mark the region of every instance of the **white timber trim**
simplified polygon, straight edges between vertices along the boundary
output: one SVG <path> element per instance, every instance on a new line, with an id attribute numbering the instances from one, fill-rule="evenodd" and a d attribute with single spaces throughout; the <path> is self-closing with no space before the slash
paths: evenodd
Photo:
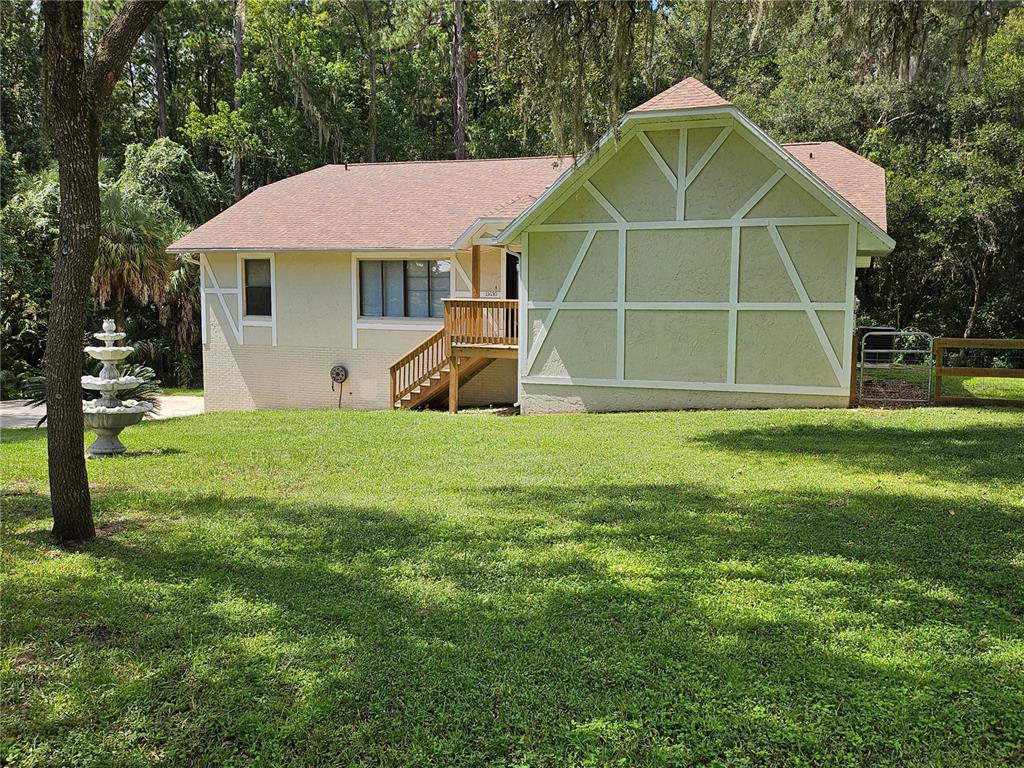
<path id="1" fill-rule="evenodd" d="M 362 317 L 357 320 L 357 328 L 361 330 L 411 330 L 415 331 L 436 330 L 444 326 L 443 319 L 437 318 L 424 318 L 420 319 L 412 318 L 396 318 L 391 322 L 387 318 L 367 317 Z"/>
<path id="2" fill-rule="evenodd" d="M 677 177 L 650 140 L 645 131 L 638 131 L 637 137 L 642 146 L 646 149 L 651 158 L 674 190 L 676 190 L 678 185 Z"/>
<path id="3" fill-rule="evenodd" d="M 238 294 L 239 288 L 229 289 L 222 289 L 219 284 L 215 272 L 206 258 L 203 265 L 205 267 L 208 280 L 212 284 L 212 288 L 206 288 L 205 293 L 211 293 L 217 296 L 222 308 L 225 318 L 232 333 L 238 345 L 242 345 L 242 336 L 240 327 L 235 323 L 235 319 L 228 307 L 225 295 Z"/>
<path id="4" fill-rule="evenodd" d="M 688 133 L 688 129 L 684 127 L 679 130 L 677 158 L 677 168 L 676 173 L 678 179 L 685 179 Z M 685 218 L 685 198 L 686 184 L 677 184 L 676 189 L 676 220 L 681 221 Z"/>
<path id="5" fill-rule="evenodd" d="M 715 391 L 775 394 L 797 394 L 843 396 L 848 394 L 847 388 L 842 387 L 790 385 L 786 384 L 741 384 L 721 382 L 685 382 L 657 380 L 586 378 L 546 376 L 526 376 L 521 380 L 526 384 L 656 389 Z"/>
<path id="6" fill-rule="evenodd" d="M 689 173 L 687 173 L 684 179 L 684 187 L 688 187 L 710 161 L 729 137 L 733 130 L 731 126 L 723 128 Z"/>
<path id="7" fill-rule="evenodd" d="M 537 338 L 533 349 L 527 359 L 526 366 L 527 373 L 531 370 L 541 349 L 545 339 L 558 314 L 559 309 L 567 294 L 587 252 L 596 234 L 595 232 L 590 232 L 585 237 L 558 291 Z"/>
<path id="8" fill-rule="evenodd" d="M 617 297 L 616 320 L 616 375 L 619 380 L 625 380 L 625 324 L 626 302 L 626 228 L 620 228 L 618 232 L 617 249 Z"/>
<path id="9" fill-rule="evenodd" d="M 844 371 L 806 290 L 777 228 L 773 225 L 768 228 L 771 238 L 796 291 L 805 308 L 806 314 L 817 337 L 820 345 L 836 376 L 838 384 L 843 385 Z"/>
<path id="10" fill-rule="evenodd" d="M 351 255 L 351 342 L 352 350 L 358 350 L 358 325 L 359 305 L 358 282 L 359 277 L 358 262 L 358 257 L 354 251 Z"/>
<path id="11" fill-rule="evenodd" d="M 755 207 L 778 183 L 781 179 L 785 177 L 785 170 L 779 169 L 762 185 L 732 217 L 734 219 L 741 219 Z"/>
<path id="12" fill-rule="evenodd" d="M 589 179 L 585 181 L 583 186 L 618 224 L 625 224 L 626 220 L 622 215 L 607 199 L 592 183 Z"/>
<path id="13" fill-rule="evenodd" d="M 205 345 L 208 344 L 208 309 L 207 304 L 206 275 L 206 270 L 204 264 L 204 257 L 201 253 L 197 262 L 199 266 L 200 294 L 201 332 L 201 344 Z"/>
<path id="14" fill-rule="evenodd" d="M 848 241 L 848 260 L 846 274 L 846 301 L 843 346 L 843 362 L 844 376 L 842 380 L 845 386 L 849 389 L 851 379 L 852 367 L 857 362 L 852 359 L 852 340 L 855 319 L 854 314 L 858 227 L 852 222 L 849 226 Z"/>
<path id="15" fill-rule="evenodd" d="M 740 311 L 805 311 L 806 304 L 798 302 L 736 302 L 724 301 L 718 302 L 680 301 L 651 302 L 645 301 L 624 301 L 624 308 L 629 311 L 702 311 L 715 310 L 726 311 L 734 308 Z M 616 301 L 596 301 L 562 302 L 558 308 L 565 310 L 616 310 L 620 303 Z M 846 302 L 811 302 L 811 306 L 818 310 L 826 310 L 841 311 L 847 308 Z M 528 303 L 528 309 L 551 309 L 556 303 L 540 301 Z"/>
<path id="16" fill-rule="evenodd" d="M 588 231 L 613 231 L 623 227 L 628 230 L 709 228 L 754 227 L 766 227 L 772 225 L 798 226 L 841 225 L 847 224 L 849 220 L 841 216 L 818 216 L 814 217 L 795 217 L 789 218 L 781 217 L 754 219 L 733 219 L 729 218 L 679 221 L 646 221 L 615 223 L 576 223 L 540 224 L 531 226 L 529 231 L 540 232 Z"/>
<path id="17" fill-rule="evenodd" d="M 472 282 L 471 277 L 467 274 L 458 257 L 461 253 L 465 253 L 465 251 L 453 253 L 451 259 L 452 268 L 451 275 L 451 291 L 452 297 L 465 296 L 472 296 Z M 457 291 L 455 281 L 456 274 L 462 278 L 467 288 L 465 291 Z"/>
<path id="18" fill-rule="evenodd" d="M 729 276 L 729 310 L 727 337 L 727 366 L 726 381 L 731 384 L 735 384 L 737 346 L 737 335 L 739 299 L 738 291 L 739 285 L 740 245 L 740 227 L 733 227 L 731 231 Z"/>
<path id="19" fill-rule="evenodd" d="M 895 241 L 876 224 L 790 154 L 732 105 L 719 107 L 684 110 L 669 110 L 625 114 L 618 130 L 608 131 L 599 141 L 597 147 L 579 158 L 562 173 L 534 203 L 511 222 L 498 237 L 501 242 L 514 240 L 521 231 L 543 215 L 576 187 L 578 174 L 586 174 L 587 179 L 614 154 L 609 145 L 614 140 L 624 144 L 639 130 L 664 129 L 678 127 L 678 120 L 684 118 L 702 127 L 724 125 L 725 129 L 716 139 L 725 142 L 727 131 L 737 130 L 777 166 L 792 172 L 803 186 L 833 211 L 852 218 L 883 247 L 878 250 L 891 251 L 895 246 Z M 695 178 L 702 168 L 695 167 L 685 179 L 681 174 L 678 178 L 687 183 Z"/>
<path id="20" fill-rule="evenodd" d="M 523 396 L 523 376 L 529 372 L 526 365 L 532 327 L 529 317 L 529 305 L 527 292 L 529 233 L 527 232 L 521 237 L 521 248 L 518 265 L 519 299 L 519 336 L 517 382 L 517 402 L 521 403 Z"/>

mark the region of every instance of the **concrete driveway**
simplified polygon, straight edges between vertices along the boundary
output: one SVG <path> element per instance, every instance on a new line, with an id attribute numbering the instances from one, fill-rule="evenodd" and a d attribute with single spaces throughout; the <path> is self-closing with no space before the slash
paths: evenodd
<path id="1" fill-rule="evenodd" d="M 34 427 L 39 420 L 45 413 L 45 407 L 29 408 L 27 400 L 0 401 L 0 428 L 19 428 Z M 200 396 L 157 396 L 160 404 L 159 413 L 147 415 L 147 419 L 161 420 L 175 417 L 196 415 L 204 413 L 204 398 Z"/>

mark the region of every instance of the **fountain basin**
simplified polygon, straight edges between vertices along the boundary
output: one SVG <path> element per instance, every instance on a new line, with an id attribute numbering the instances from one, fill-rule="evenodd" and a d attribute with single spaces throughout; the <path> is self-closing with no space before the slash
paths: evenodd
<path id="1" fill-rule="evenodd" d="M 107 393 L 130 389 L 143 383 L 144 379 L 137 377 L 130 376 L 120 377 L 116 379 L 107 379 L 95 376 L 82 376 L 81 381 L 82 385 L 85 389 Z"/>
<path id="2" fill-rule="evenodd" d="M 133 352 L 132 347 L 101 347 L 89 346 L 84 348 L 85 352 L 95 359 L 103 361 L 118 361 L 128 358 Z"/>
<path id="3" fill-rule="evenodd" d="M 93 337 L 108 344 L 118 341 L 123 340 L 127 334 L 122 332 L 102 332 L 93 334 Z M 113 328 L 112 323 L 110 328 Z"/>
<path id="4" fill-rule="evenodd" d="M 152 403 L 135 403 L 135 401 L 125 401 L 133 405 L 111 407 L 95 406 L 91 411 L 88 404 L 83 405 L 85 424 L 96 433 L 97 438 L 88 448 L 86 452 L 88 458 L 121 455 L 126 449 L 117 436 L 125 427 L 140 423 L 145 413 L 153 409 Z"/>

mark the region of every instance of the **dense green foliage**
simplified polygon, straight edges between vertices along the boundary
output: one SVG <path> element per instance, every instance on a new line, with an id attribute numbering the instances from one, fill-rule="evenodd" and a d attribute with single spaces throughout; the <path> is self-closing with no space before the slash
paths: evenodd
<path id="1" fill-rule="evenodd" d="M 209 415 L 133 426 L 129 458 L 90 465 L 99 539 L 75 551 L 56 551 L 48 532 L 44 436 L 38 429 L 5 433 L 0 455 L 4 513 L 1 761 L 10 766 L 116 765 L 663 766 L 1018 766 L 1024 749 L 1024 594 L 1021 590 L 1021 552 L 1024 548 L 1024 417 L 1019 411 L 923 409 L 914 411 L 770 411 L 505 418 L 471 414 L 319 412 L 275 412 Z"/>
<path id="2" fill-rule="evenodd" d="M 188 224 L 196 225 L 227 205 L 237 163 L 243 192 L 325 163 L 449 158 L 456 155 L 454 95 L 464 71 L 466 152 L 470 158 L 582 151 L 614 123 L 622 112 L 686 76 L 695 75 L 729 98 L 780 141 L 835 140 L 888 167 L 889 222 L 898 249 L 860 276 L 858 289 L 863 319 L 949 335 L 1024 336 L 1024 12 L 1019 0 L 880 2 L 819 0 L 719 2 L 521 3 L 466 0 L 461 48 L 455 45 L 454 4 L 445 0 L 239 0 L 213 3 L 171 0 L 137 47 L 114 92 L 102 129 L 110 177 L 132 178 L 145 193 L 160 197 Z M 40 129 L 37 5 L 30 0 L 2 0 L 2 123 L 0 135 L 3 217 L 3 363 L 5 382 L 39 366 L 52 247 L 51 219 L 37 215 L 51 160 Z M 195 304 L 166 298 L 163 307 L 142 296 L 130 310 L 132 341 L 158 347 L 168 363 L 162 378 L 190 382 L 197 370 Z M 110 19 L 114 2 L 89 5 L 88 34 L 95 36 Z M 195 271 L 183 266 L 176 297 L 194 297 Z M 241 74 L 236 78 L 232 23 L 242 21 Z"/>

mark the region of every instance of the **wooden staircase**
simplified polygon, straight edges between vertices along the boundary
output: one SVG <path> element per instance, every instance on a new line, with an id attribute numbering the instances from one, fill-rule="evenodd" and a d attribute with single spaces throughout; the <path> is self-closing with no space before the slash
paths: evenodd
<path id="1" fill-rule="evenodd" d="M 390 366 L 392 407 L 396 409 L 412 409 L 425 406 L 448 393 L 451 371 L 451 364 L 446 349 L 446 329 L 442 328 Z M 464 385 L 492 362 L 494 358 L 486 357 L 472 357 L 459 363 L 459 386 Z"/>

